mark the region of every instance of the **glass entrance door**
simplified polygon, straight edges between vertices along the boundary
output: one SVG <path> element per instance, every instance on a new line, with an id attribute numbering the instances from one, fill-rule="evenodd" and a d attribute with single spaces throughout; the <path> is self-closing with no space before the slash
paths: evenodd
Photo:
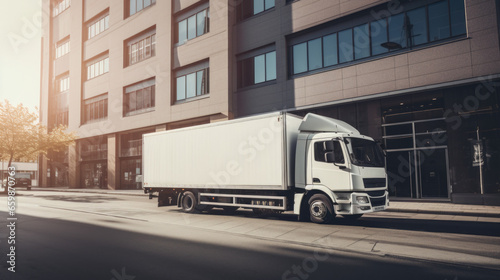
<path id="1" fill-rule="evenodd" d="M 449 198 L 448 181 L 448 175 L 447 148 L 431 148 L 425 149 L 387 152 L 387 168 L 389 175 L 389 184 L 390 194 L 397 197 L 420 198 Z"/>

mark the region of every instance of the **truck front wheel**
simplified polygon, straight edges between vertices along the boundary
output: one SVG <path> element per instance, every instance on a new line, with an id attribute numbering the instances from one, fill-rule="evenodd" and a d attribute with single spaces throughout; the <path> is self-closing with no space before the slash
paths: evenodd
<path id="1" fill-rule="evenodd" d="M 309 200 L 309 206 L 310 220 L 315 223 L 327 223 L 332 221 L 335 215 L 334 210 L 333 212 L 333 207 L 329 199 L 325 195 L 321 194 L 314 194 Z"/>
<path id="2" fill-rule="evenodd" d="M 187 213 L 193 213 L 198 211 L 196 209 L 197 203 L 196 197 L 193 192 L 189 191 L 187 191 L 182 195 L 181 202 L 181 206 L 183 211 Z"/>

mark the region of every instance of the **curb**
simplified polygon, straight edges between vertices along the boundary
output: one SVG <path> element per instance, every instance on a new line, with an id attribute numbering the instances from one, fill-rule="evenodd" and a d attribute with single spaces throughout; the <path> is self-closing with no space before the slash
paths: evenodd
<path id="1" fill-rule="evenodd" d="M 36 188 L 32 188 L 32 191 L 37 191 L 58 192 L 62 192 L 83 193 L 97 194 L 116 195 L 137 196 L 149 196 L 141 191 L 137 189 L 138 193 L 120 192 L 121 191 L 111 190 L 99 190 L 93 191 L 90 189 L 50 189 Z"/>
<path id="2" fill-rule="evenodd" d="M 390 212 L 409 213 L 427 214 L 446 215 L 472 216 L 475 217 L 485 217 L 500 218 L 500 213 L 495 213 L 475 212 L 453 211 L 454 210 L 446 211 L 431 210 L 423 209 L 413 209 L 393 208 L 389 208 L 384 211 Z"/>

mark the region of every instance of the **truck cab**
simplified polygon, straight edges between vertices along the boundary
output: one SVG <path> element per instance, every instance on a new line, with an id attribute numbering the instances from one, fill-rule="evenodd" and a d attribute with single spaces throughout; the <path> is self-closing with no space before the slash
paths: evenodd
<path id="1" fill-rule="evenodd" d="M 310 213 L 310 219 L 315 222 L 325 222 L 332 219 L 337 213 L 349 219 L 356 219 L 367 213 L 385 210 L 388 205 L 387 183 L 384 154 L 378 144 L 371 138 L 360 134 L 355 128 L 344 122 L 326 117 L 310 114 L 305 117 L 303 122 L 299 128 L 300 132 L 297 141 L 295 180 L 295 186 L 298 190 L 295 195 L 295 203 L 302 203 L 293 208 L 298 212 Z"/>

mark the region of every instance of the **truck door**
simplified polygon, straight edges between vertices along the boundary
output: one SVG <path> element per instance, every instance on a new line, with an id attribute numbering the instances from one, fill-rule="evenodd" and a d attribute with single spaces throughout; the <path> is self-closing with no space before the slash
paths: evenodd
<path id="1" fill-rule="evenodd" d="M 337 140 L 318 140 L 312 146 L 313 152 L 312 169 L 313 184 L 318 184 L 323 185 L 334 191 L 338 191 L 342 190 L 349 191 L 351 190 L 350 176 L 350 172 L 342 143 Z"/>

